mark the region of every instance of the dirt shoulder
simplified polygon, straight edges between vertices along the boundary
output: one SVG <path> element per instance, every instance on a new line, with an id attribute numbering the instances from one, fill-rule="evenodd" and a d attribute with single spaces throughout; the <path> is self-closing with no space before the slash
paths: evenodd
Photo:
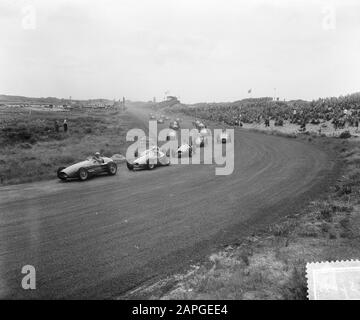
<path id="1" fill-rule="evenodd" d="M 330 138 L 313 133 L 298 135 L 294 138 L 291 132 L 289 136 L 295 139 L 302 140 L 330 153 L 336 157 L 336 171 L 339 178 L 331 183 L 330 189 L 315 201 L 305 204 L 303 209 L 296 213 L 290 212 L 278 222 L 258 231 L 254 232 L 252 236 L 240 239 L 235 243 L 227 246 L 208 256 L 200 263 L 191 266 L 185 272 L 173 275 L 159 281 L 147 284 L 130 292 L 126 298 L 169 299 L 306 299 L 307 295 L 305 271 L 306 262 L 354 259 L 359 258 L 360 254 L 359 238 L 360 234 L 360 202 L 359 198 L 360 184 L 360 144 L 357 138 L 348 139 Z M 288 136 L 289 132 L 284 133 L 271 130 L 266 134 L 276 134 Z"/>

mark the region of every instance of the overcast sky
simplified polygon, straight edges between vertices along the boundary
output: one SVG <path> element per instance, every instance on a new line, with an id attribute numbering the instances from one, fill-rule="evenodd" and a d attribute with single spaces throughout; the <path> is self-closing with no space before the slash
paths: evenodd
<path id="1" fill-rule="evenodd" d="M 44 1 L 0 0 L 0 94 L 67 97 L 71 96 L 75 99 L 100 98 L 118 99 L 123 96 L 132 100 L 162 99 L 166 90 L 188 103 L 204 101 L 230 101 L 248 97 L 248 89 L 252 88 L 252 97 L 271 96 L 277 95 L 282 99 L 308 99 L 345 94 L 360 91 L 360 2 L 355 1 L 300 1 L 166 0 L 116 0 L 112 1 L 66 0 Z"/>

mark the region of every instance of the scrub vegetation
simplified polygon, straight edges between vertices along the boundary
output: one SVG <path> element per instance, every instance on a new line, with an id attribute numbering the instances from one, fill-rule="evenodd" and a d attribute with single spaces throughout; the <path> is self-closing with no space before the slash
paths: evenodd
<path id="1" fill-rule="evenodd" d="M 125 111 L 114 108 L 102 110 L 88 108 L 79 110 L 55 111 L 44 109 L 34 109 L 6 106 L 0 106 L 0 185 L 19 183 L 52 178 L 56 178 L 56 171 L 59 166 L 66 166 L 82 160 L 98 151 L 107 157 L 117 153 L 122 153 L 126 150 L 125 141 L 126 132 L 132 124 L 132 119 Z M 68 131 L 64 133 L 63 124 L 65 118 L 68 124 Z M 59 133 L 55 128 L 55 119 L 59 124 Z"/>

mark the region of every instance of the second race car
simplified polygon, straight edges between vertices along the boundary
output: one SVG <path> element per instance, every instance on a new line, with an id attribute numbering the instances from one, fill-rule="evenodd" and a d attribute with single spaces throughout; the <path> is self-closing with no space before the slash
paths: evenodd
<path id="1" fill-rule="evenodd" d="M 166 166 L 170 165 L 170 160 L 168 156 L 157 147 L 155 146 L 151 148 L 142 152 L 139 157 L 132 161 L 127 160 L 127 167 L 129 170 L 140 169 L 146 169 L 151 170 L 155 168 L 157 166 Z"/>

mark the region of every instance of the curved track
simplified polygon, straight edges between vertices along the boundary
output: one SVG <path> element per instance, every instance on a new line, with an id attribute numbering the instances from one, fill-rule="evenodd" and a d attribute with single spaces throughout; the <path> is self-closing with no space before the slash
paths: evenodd
<path id="1" fill-rule="evenodd" d="M 235 134 L 235 169 L 231 176 L 215 176 L 215 165 L 177 165 L 159 168 L 152 171 L 129 172 L 125 166 L 119 167 L 118 176 L 96 178 L 86 182 L 61 183 L 56 180 L 0 188 L 0 298 L 114 298 L 149 279 L 165 275 L 183 267 L 219 246 L 244 236 L 256 228 L 274 221 L 282 215 L 293 213 L 305 200 L 312 197 L 326 186 L 326 177 L 333 168 L 333 163 L 325 153 L 310 145 L 289 139 L 237 130 Z M 35 266 L 37 273 L 37 289 L 32 291 L 21 290 L 21 267 L 28 264 Z M 136 113 L 143 125 L 147 112 L 139 109 Z"/>

